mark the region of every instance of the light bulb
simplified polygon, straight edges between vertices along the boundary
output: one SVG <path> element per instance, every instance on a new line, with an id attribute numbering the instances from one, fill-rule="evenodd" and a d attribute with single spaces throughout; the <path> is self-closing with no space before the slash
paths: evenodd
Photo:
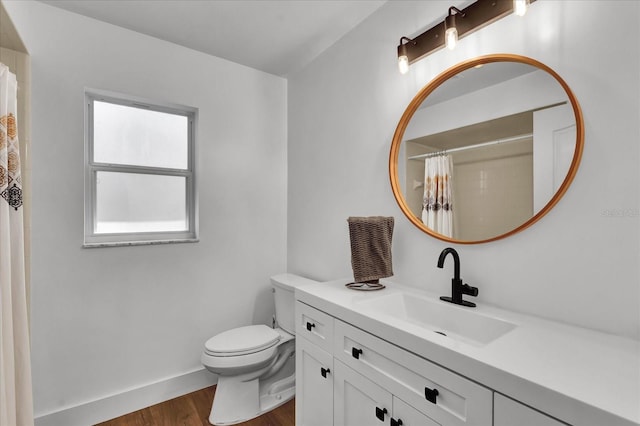
<path id="1" fill-rule="evenodd" d="M 401 74 L 406 74 L 408 71 L 409 67 L 409 63 L 407 55 L 403 55 L 398 57 L 398 64 L 399 70 Z"/>
<path id="2" fill-rule="evenodd" d="M 529 4 L 529 0 L 513 0 L 513 6 L 514 14 L 518 16 L 524 16 L 526 13 Z"/>
<path id="3" fill-rule="evenodd" d="M 446 45 L 448 49 L 453 50 L 456 46 L 458 39 L 458 34 L 457 29 L 456 27 L 446 28 L 445 35 Z"/>
<path id="4" fill-rule="evenodd" d="M 453 50 L 457 44 L 458 38 L 458 33 L 456 25 L 456 15 L 452 13 L 454 10 L 459 13 L 461 12 L 452 6 L 449 10 L 449 15 L 445 19 L 444 23 L 445 29 L 445 42 L 446 46 L 449 50 Z"/>

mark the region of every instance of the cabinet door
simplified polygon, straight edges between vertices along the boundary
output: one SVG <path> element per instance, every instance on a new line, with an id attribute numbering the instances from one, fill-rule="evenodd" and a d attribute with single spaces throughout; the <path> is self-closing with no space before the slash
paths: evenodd
<path id="1" fill-rule="evenodd" d="M 394 396 L 393 399 L 393 410 L 392 421 L 389 423 L 394 426 L 396 425 L 401 426 L 440 426 L 440 424 L 436 422 L 402 400 Z"/>
<path id="2" fill-rule="evenodd" d="M 515 425 L 522 426 L 565 426 L 565 424 L 545 415 L 498 393 L 494 393 L 494 426 L 511 426 Z"/>
<path id="3" fill-rule="evenodd" d="M 334 400 L 334 426 L 380 426 L 389 424 L 392 407 L 392 395 L 382 388 L 337 360 L 334 360 L 335 375 Z"/>
<path id="4" fill-rule="evenodd" d="M 331 426 L 333 422 L 333 386 L 334 382 L 333 361 L 332 355 L 321 349 L 303 338 L 297 338 L 296 346 L 296 426 Z"/>

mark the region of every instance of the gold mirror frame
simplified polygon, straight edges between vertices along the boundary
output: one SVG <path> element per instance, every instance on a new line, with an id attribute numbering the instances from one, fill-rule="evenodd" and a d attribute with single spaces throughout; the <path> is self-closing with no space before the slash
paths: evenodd
<path id="1" fill-rule="evenodd" d="M 551 68 L 540 62 L 528 57 L 511 54 L 493 54 L 475 58 L 458 64 L 446 70 L 421 89 L 407 107 L 398 124 L 392 140 L 389 159 L 389 176 L 394 197 L 405 216 L 418 228 L 427 234 L 447 242 L 463 244 L 478 244 L 498 240 L 515 234 L 527 228 L 539 220 L 555 206 L 567 190 L 576 175 L 583 151 L 584 141 L 584 126 L 582 112 L 577 100 L 567 83 Z M 485 240 L 471 241 L 456 240 L 435 232 L 424 225 L 411 211 L 404 198 L 398 178 L 398 159 L 401 144 L 407 127 L 414 114 L 425 99 L 444 82 L 463 71 L 481 65 L 496 62 L 517 62 L 527 64 L 545 71 L 555 78 L 565 91 L 570 101 L 575 116 L 576 128 L 576 143 L 573 158 L 568 172 L 560 187 L 546 205 L 523 224 L 508 232 Z"/>

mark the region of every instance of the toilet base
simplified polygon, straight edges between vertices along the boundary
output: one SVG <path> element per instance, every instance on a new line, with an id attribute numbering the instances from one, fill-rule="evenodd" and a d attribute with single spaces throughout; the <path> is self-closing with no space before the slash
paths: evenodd
<path id="1" fill-rule="evenodd" d="M 292 399 L 295 395 L 295 357 L 291 356 L 280 370 L 274 375 L 266 379 L 255 378 L 245 381 L 242 376 L 219 376 L 209 419 L 210 424 L 218 426 L 231 425 L 250 420 L 276 408 Z"/>

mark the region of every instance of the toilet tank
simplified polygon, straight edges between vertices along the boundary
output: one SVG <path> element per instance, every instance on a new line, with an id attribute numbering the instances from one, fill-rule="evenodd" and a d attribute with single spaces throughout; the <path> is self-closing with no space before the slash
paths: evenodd
<path id="1" fill-rule="evenodd" d="M 285 273 L 270 277 L 274 289 L 275 309 L 277 323 L 279 327 L 291 334 L 295 334 L 295 295 L 294 297 L 295 288 L 304 285 L 315 283 L 317 282 L 297 275 Z"/>

